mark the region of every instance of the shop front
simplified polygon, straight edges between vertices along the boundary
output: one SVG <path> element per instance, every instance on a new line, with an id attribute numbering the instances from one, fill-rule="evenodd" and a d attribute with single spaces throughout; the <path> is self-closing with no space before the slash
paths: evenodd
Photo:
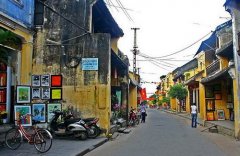
<path id="1" fill-rule="evenodd" d="M 206 120 L 211 121 L 219 121 L 223 120 L 234 121 L 234 114 L 233 95 L 233 91 L 232 80 L 228 73 L 229 68 L 225 68 L 227 69 L 221 71 L 217 74 L 216 75 L 211 77 L 212 78 L 206 78 L 201 81 L 204 84 L 205 88 L 205 94 L 206 114 Z"/>

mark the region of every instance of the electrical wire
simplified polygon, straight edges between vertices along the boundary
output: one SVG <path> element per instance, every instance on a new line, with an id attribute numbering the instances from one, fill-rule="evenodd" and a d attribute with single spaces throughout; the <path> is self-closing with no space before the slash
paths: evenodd
<path id="1" fill-rule="evenodd" d="M 133 19 L 132 18 L 126 10 L 127 9 L 123 9 L 125 8 L 121 2 L 120 0 L 116 0 L 116 1 L 120 7 L 121 9 L 129 20 L 133 22 Z"/>
<path id="2" fill-rule="evenodd" d="M 196 41 L 191 44 L 187 46 L 182 49 L 175 52 L 171 53 L 167 55 L 156 57 L 148 57 L 151 58 L 163 58 L 177 54 L 184 51 L 189 48 L 196 44 L 197 43 L 202 40 L 214 31 L 211 31 Z"/>

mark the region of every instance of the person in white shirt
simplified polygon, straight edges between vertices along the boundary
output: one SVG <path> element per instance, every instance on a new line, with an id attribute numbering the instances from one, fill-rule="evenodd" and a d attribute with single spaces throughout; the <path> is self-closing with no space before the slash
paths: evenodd
<path id="1" fill-rule="evenodd" d="M 142 117 L 141 123 L 145 123 L 146 117 L 146 109 L 144 104 L 141 104 L 140 110 L 141 112 L 141 119 Z"/>
<path id="2" fill-rule="evenodd" d="M 191 110 L 192 122 L 191 126 L 195 128 L 197 127 L 197 108 L 195 104 L 194 104 L 192 105 L 191 106 Z"/>

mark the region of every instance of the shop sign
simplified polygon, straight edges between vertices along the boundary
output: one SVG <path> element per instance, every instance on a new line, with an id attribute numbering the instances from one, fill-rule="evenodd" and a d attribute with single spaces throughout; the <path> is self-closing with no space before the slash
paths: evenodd
<path id="1" fill-rule="evenodd" d="M 98 70 L 98 58 L 82 58 L 82 70 Z"/>

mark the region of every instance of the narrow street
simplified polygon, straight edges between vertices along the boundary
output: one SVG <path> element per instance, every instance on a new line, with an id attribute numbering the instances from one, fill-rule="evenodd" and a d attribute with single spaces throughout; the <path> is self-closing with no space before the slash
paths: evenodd
<path id="1" fill-rule="evenodd" d="M 190 127 L 190 121 L 158 110 L 154 110 L 148 109 L 148 115 L 147 120 L 145 124 L 141 124 L 135 128 L 133 128 L 131 133 L 127 134 L 123 134 L 113 141 L 108 142 L 98 148 L 87 154 L 87 156 L 153 156 L 205 156 L 235 156 L 239 155 L 240 151 L 240 143 L 236 141 L 232 138 L 218 134 L 205 132 L 200 131 L 204 128 L 200 127 L 196 129 Z"/>

